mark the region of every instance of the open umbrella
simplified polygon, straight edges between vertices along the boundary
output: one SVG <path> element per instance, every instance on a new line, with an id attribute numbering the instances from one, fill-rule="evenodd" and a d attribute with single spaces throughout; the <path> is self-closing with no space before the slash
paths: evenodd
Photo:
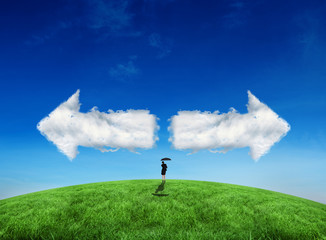
<path id="1" fill-rule="evenodd" d="M 161 161 L 168 161 L 172 159 L 169 158 L 162 158 Z"/>

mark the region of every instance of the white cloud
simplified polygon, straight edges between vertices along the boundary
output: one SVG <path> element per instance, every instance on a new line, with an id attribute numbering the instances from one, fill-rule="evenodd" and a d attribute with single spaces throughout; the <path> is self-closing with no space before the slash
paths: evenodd
<path id="1" fill-rule="evenodd" d="M 250 147 L 250 155 L 254 160 L 258 160 L 262 156 L 267 153 L 272 146 L 288 133 L 290 129 L 289 125 L 285 120 L 281 118 L 266 105 L 262 103 L 248 90 L 248 95 L 249 101 L 247 105 L 248 114 L 241 114 L 232 108 L 230 112 L 223 114 L 219 114 L 219 112 L 181 111 L 170 119 L 171 123 L 169 129 L 172 133 L 170 140 L 175 148 L 179 150 L 191 149 L 194 152 L 204 149 L 208 149 L 214 152 L 226 152 L 235 148 Z M 217 151 L 213 149 L 222 149 Z"/>
<path id="2" fill-rule="evenodd" d="M 149 149 L 153 147 L 157 139 L 156 132 L 159 128 L 156 121 L 158 118 L 147 110 L 139 110 L 115 111 L 101 112 L 95 107 L 86 113 L 79 112 L 80 107 L 79 98 L 79 90 L 74 94 L 65 102 L 60 105 L 52 112 L 38 123 L 37 128 L 47 139 L 55 144 L 61 152 L 68 156 L 71 160 L 75 158 L 78 153 L 78 146 L 91 147 L 104 151 L 115 151 L 121 148 L 125 148 L 133 152 L 137 148 Z M 109 146 L 112 149 L 104 149 Z"/>

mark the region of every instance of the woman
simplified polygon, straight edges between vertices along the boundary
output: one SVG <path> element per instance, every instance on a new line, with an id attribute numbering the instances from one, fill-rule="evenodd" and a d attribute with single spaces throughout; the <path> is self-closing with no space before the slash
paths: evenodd
<path id="1" fill-rule="evenodd" d="M 167 170 L 167 166 L 164 162 L 163 160 L 161 165 L 162 167 L 161 173 L 162 175 L 162 181 L 165 181 L 165 175 Z"/>

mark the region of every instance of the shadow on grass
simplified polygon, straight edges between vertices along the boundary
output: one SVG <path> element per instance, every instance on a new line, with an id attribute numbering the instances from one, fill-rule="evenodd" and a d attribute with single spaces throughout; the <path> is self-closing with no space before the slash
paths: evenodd
<path id="1" fill-rule="evenodd" d="M 160 197 L 164 196 L 168 196 L 169 194 L 158 193 L 158 192 L 162 192 L 164 189 L 165 181 L 162 181 L 162 182 L 157 188 L 154 194 L 153 192 L 152 195 Z"/>
<path id="2" fill-rule="evenodd" d="M 152 195 L 160 197 L 165 196 L 169 196 L 169 194 L 158 194 L 152 193 Z"/>

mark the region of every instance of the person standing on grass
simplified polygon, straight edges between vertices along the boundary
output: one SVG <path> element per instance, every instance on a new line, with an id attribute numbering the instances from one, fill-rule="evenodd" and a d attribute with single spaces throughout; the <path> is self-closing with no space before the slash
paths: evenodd
<path id="1" fill-rule="evenodd" d="M 165 177 L 167 169 L 167 166 L 164 162 L 163 160 L 161 165 L 162 167 L 161 173 L 162 175 L 162 181 L 165 181 Z"/>

